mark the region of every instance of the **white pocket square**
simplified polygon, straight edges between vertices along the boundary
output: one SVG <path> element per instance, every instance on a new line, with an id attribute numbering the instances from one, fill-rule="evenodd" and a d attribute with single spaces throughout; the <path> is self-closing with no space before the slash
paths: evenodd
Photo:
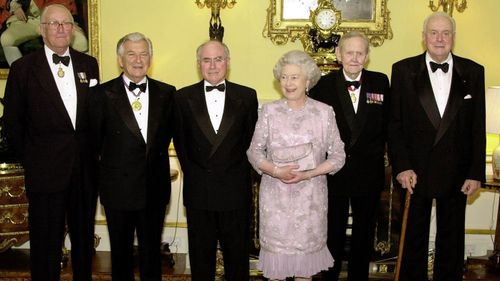
<path id="1" fill-rule="evenodd" d="M 97 79 L 90 79 L 89 87 L 93 87 L 97 85 L 98 83 Z"/>
<path id="2" fill-rule="evenodd" d="M 473 97 L 469 94 L 468 93 L 465 97 L 464 95 L 464 99 L 470 99 Z"/>

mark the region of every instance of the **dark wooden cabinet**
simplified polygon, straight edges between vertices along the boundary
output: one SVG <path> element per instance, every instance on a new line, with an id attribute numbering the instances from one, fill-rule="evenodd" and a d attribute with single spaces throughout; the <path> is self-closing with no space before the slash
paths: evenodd
<path id="1" fill-rule="evenodd" d="M 26 195 L 24 181 L 24 174 L 22 169 L 18 165 L 6 164 L 0 164 L 0 253 L 5 251 L 14 246 L 19 246 L 28 241 L 29 240 L 28 223 L 28 202 Z"/>

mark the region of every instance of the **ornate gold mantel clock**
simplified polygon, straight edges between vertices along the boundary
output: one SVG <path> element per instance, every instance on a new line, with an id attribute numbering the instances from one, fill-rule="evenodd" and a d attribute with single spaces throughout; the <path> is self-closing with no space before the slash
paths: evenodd
<path id="1" fill-rule="evenodd" d="M 393 35 L 390 25 L 390 12 L 387 6 L 388 0 L 304 0 L 268 0 L 270 4 L 267 10 L 266 22 L 262 33 L 263 37 L 269 38 L 274 45 L 283 45 L 300 39 L 304 46 L 305 50 L 315 58 L 323 69 L 331 68 L 332 63 L 336 66 L 336 59 L 330 47 L 326 47 L 316 43 L 318 50 L 313 50 L 313 39 L 331 41 L 339 37 L 332 37 L 328 35 L 341 35 L 351 31 L 363 32 L 368 38 L 370 45 L 374 47 L 381 46 L 386 39 L 392 39 Z M 331 12 L 320 12 L 329 9 L 341 11 L 342 19 L 336 12 L 334 21 Z M 314 19 L 311 19 L 311 10 L 313 10 Z M 309 33 L 314 28 L 316 33 Z"/>
<path id="2" fill-rule="evenodd" d="M 335 49 L 337 46 L 341 35 L 334 33 L 336 32 L 341 20 L 341 12 L 335 8 L 331 0 L 319 0 L 317 8 L 315 10 L 311 10 L 309 19 L 312 25 L 313 26 L 306 25 L 303 35 L 300 38 L 305 50 L 316 62 L 324 74 L 339 67 L 335 54 Z"/>

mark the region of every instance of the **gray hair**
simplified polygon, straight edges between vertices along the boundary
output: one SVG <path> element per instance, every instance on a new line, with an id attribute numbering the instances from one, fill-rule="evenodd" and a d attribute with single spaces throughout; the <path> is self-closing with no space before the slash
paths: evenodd
<path id="1" fill-rule="evenodd" d="M 275 65 L 273 69 L 273 73 L 275 78 L 279 81 L 281 76 L 283 67 L 287 65 L 296 65 L 300 67 L 302 71 L 306 76 L 309 81 L 309 88 L 312 88 L 318 82 L 321 77 L 321 72 L 316 63 L 308 54 L 303 51 L 297 50 L 293 50 L 284 54 L 278 61 Z"/>
<path id="2" fill-rule="evenodd" d="M 213 43 L 217 43 L 221 45 L 223 47 L 225 55 L 225 58 L 229 58 L 230 60 L 230 53 L 229 49 L 226 44 L 218 40 L 208 40 L 200 45 L 197 49 L 196 52 L 197 61 L 199 61 L 203 58 L 201 58 L 201 53 L 204 47 L 209 44 Z"/>
<path id="3" fill-rule="evenodd" d="M 438 11 L 440 12 L 435 12 L 426 17 L 423 24 L 423 33 L 425 33 L 426 32 L 429 21 L 435 18 L 441 17 L 446 19 L 450 22 L 452 26 L 452 31 L 454 35 L 456 31 L 456 23 L 454 19 L 451 16 L 444 12 Z"/>
<path id="4" fill-rule="evenodd" d="M 149 55 L 153 55 L 153 48 L 151 40 L 144 35 L 144 34 L 138 32 L 134 32 L 126 35 L 119 40 L 117 44 L 117 48 L 116 51 L 118 56 L 122 56 L 124 52 L 124 44 L 128 41 L 136 42 L 140 41 L 144 41 L 147 42 Z"/>
<path id="5" fill-rule="evenodd" d="M 72 23 L 74 23 L 74 19 L 73 16 L 67 7 L 61 4 L 51 4 L 49 5 L 44 7 L 41 13 L 40 20 L 41 18 L 41 22 L 45 22 L 46 20 L 46 15 L 48 10 L 52 7 L 57 7 L 61 8 L 66 11 L 67 14 Z"/>
<path id="6" fill-rule="evenodd" d="M 350 32 L 343 34 L 339 42 L 338 46 L 339 50 L 342 50 L 345 44 L 345 41 L 352 38 L 361 38 L 365 46 L 366 54 L 368 54 L 370 50 L 369 46 L 369 42 L 368 39 L 365 34 L 357 31 L 350 31 Z"/>

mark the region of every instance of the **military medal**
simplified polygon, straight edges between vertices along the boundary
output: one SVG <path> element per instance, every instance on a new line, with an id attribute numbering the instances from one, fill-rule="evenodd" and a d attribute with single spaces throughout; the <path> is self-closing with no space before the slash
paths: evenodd
<path id="1" fill-rule="evenodd" d="M 65 73 L 61 66 L 59 66 L 59 68 L 57 72 L 58 77 L 63 78 L 65 74 Z"/>
<path id="2" fill-rule="evenodd" d="M 86 78 L 86 73 L 84 72 L 78 72 L 77 75 L 79 79 L 80 83 L 88 83 L 87 76 Z"/>
<path id="3" fill-rule="evenodd" d="M 142 105 L 138 99 L 137 99 L 131 104 L 133 111 L 140 111 L 142 107 Z"/>

